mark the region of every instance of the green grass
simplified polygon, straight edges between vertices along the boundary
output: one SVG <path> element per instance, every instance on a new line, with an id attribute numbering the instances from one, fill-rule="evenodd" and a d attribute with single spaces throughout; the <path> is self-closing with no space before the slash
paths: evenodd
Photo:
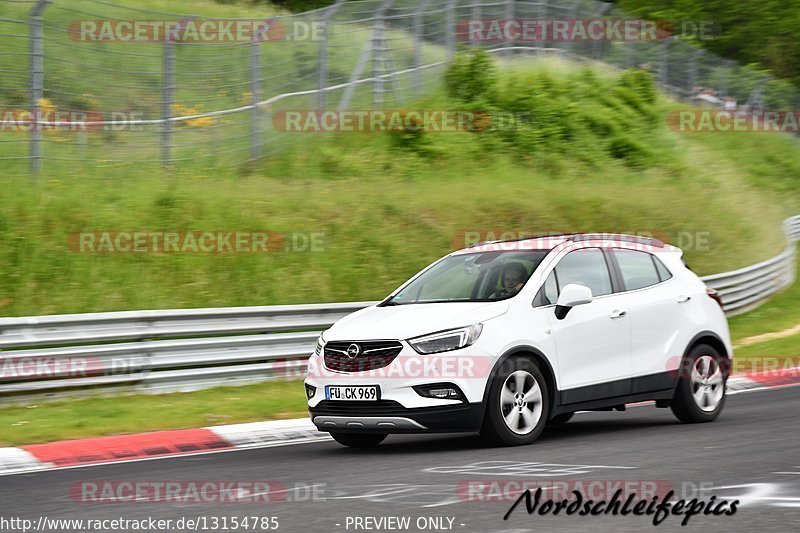
<path id="1" fill-rule="evenodd" d="M 745 346 L 735 349 L 735 358 L 783 357 L 790 357 L 794 358 L 795 364 L 800 364 L 800 335 L 790 336 Z"/>
<path id="2" fill-rule="evenodd" d="M 766 304 L 744 314 L 729 319 L 729 324 L 734 345 L 745 338 L 765 333 L 782 331 L 800 324 L 800 282 L 796 282 L 785 290 L 771 298 Z M 736 355 L 748 353 L 755 353 L 763 343 L 736 349 Z M 800 352 L 800 340 L 795 338 L 796 352 Z M 792 336 L 775 342 L 785 345 Z"/>
<path id="3" fill-rule="evenodd" d="M 784 217 L 800 212 L 800 196 L 797 192 L 800 158 L 794 138 L 774 135 L 684 135 L 668 130 L 664 120 L 671 102 L 646 103 L 615 73 L 582 68 L 565 61 L 546 61 L 511 65 L 500 73 L 496 100 L 481 104 L 495 109 L 531 112 L 536 121 L 511 130 L 476 133 L 426 133 L 421 141 L 403 145 L 391 133 L 293 134 L 297 143 L 255 163 L 210 169 L 191 162 L 168 173 L 152 166 L 116 165 L 87 167 L 78 174 L 70 162 L 48 161 L 47 178 L 4 177 L 4 190 L 11 192 L 0 206 L 0 314 L 13 316 L 141 309 L 281 304 L 380 299 L 425 265 L 464 243 L 456 240 L 465 230 L 659 232 L 671 237 L 700 234 L 709 237 L 709 248 L 685 247 L 685 259 L 700 275 L 725 271 L 771 257 L 785 246 L 780 227 Z M 71 235 L 80 231 L 267 231 L 324 235 L 322 251 L 279 251 L 262 254 L 91 254 L 74 252 L 67 246 Z M 418 103 L 421 109 L 456 109 L 474 106 L 451 99 L 441 90 Z"/>
<path id="4" fill-rule="evenodd" d="M 92 397 L 18 406 L 11 405 L 0 407 L 0 447 L 87 437 L 207 426 L 274 419 L 298 418 L 307 415 L 303 386 L 301 381 L 274 381 L 267 383 L 237 387 L 223 387 L 188 393 L 177 393 L 158 395 L 133 395 L 114 397 Z"/>

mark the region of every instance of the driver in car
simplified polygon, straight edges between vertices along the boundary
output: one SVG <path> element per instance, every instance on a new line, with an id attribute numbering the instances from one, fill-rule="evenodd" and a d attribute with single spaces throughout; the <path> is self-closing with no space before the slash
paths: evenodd
<path id="1" fill-rule="evenodd" d="M 510 263 L 504 266 L 502 273 L 502 288 L 490 295 L 490 298 L 506 298 L 514 295 L 523 287 L 524 283 L 528 276 L 527 271 L 523 265 L 519 263 Z"/>

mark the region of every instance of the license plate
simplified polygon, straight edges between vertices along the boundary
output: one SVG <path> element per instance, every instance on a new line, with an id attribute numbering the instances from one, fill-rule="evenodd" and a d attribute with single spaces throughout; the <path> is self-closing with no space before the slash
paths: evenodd
<path id="1" fill-rule="evenodd" d="M 377 401 L 379 391 L 377 386 L 326 386 L 326 400 L 366 401 Z"/>

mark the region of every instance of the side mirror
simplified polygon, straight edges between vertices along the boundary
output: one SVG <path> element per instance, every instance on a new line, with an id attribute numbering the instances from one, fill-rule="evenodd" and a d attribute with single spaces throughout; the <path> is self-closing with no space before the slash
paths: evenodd
<path id="1" fill-rule="evenodd" d="M 562 290 L 558 298 L 555 309 L 555 317 L 560 320 L 564 318 L 572 307 L 589 303 L 593 300 L 591 289 L 585 286 L 577 284 L 567 284 Z"/>

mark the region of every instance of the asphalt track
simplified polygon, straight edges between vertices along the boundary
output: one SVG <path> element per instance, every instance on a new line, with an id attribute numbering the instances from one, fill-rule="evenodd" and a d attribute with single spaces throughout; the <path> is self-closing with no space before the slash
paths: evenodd
<path id="1" fill-rule="evenodd" d="M 678 423 L 669 410 L 646 405 L 631 407 L 625 412 L 580 413 L 564 427 L 549 428 L 535 445 L 512 448 L 489 448 L 472 435 L 418 436 L 392 436 L 375 450 L 346 449 L 331 441 L 4 476 L 0 478 L 0 516 L 32 519 L 36 525 L 39 519 L 137 519 L 224 518 L 252 516 L 276 516 L 279 531 L 302 532 L 345 531 L 447 531 L 483 532 L 584 531 L 800 531 L 800 386 L 732 394 L 721 417 L 712 424 L 685 425 Z M 464 493 L 466 483 L 496 481 L 495 487 L 513 487 L 515 482 L 618 480 L 647 481 L 677 490 L 677 497 L 741 501 L 734 516 L 694 516 L 681 528 L 681 517 L 669 516 L 656 528 L 651 516 L 578 516 L 526 514 L 524 502 L 505 521 L 503 517 L 515 498 L 497 498 L 497 492 Z M 284 488 L 270 496 L 271 503 L 222 502 L 212 496 L 201 502 L 173 502 L 81 503 L 69 489 L 84 481 L 269 480 Z M 355 517 L 390 517 L 410 517 L 410 527 L 399 530 L 386 527 L 355 528 Z M 417 523 L 418 518 L 444 519 L 445 527 L 436 527 Z M 223 523 L 205 522 L 205 531 L 224 531 Z M 249 526 L 236 531 L 265 531 Z M 496 501 L 473 501 L 489 495 Z M 173 525 L 168 531 L 188 531 Z M 3 531 L 17 531 L 7 523 Z M 53 528 L 44 531 L 71 531 Z"/>

